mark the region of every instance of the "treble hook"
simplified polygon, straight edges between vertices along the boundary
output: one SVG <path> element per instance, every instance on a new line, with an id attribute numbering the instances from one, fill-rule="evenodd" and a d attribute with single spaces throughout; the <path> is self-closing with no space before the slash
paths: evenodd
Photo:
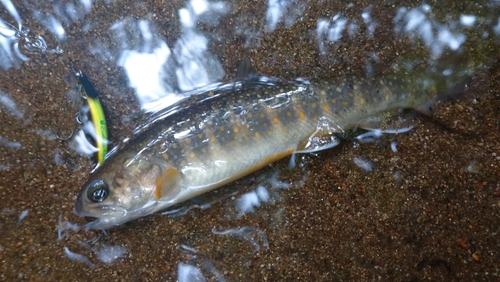
<path id="1" fill-rule="evenodd" d="M 81 124 L 80 116 L 78 111 L 75 115 L 75 120 L 74 125 L 70 134 L 68 137 L 62 137 L 60 136 L 60 132 L 61 130 L 59 125 L 57 131 L 56 133 L 56 136 L 59 140 L 64 141 L 66 141 L 70 139 L 74 134 L 76 130 L 77 124 Z"/>
<path id="2" fill-rule="evenodd" d="M 61 141 L 66 141 L 73 137 L 76 130 L 77 125 L 81 125 L 82 123 L 81 118 L 80 120 L 81 112 L 76 112 L 75 117 L 75 122 L 73 126 L 72 130 L 69 136 L 65 137 L 60 136 L 61 131 L 60 126 L 58 128 L 56 133 L 56 137 Z M 79 79 L 83 76 L 82 72 L 74 67 L 72 62 L 73 61 L 69 60 L 69 66 L 75 76 Z M 81 83 L 79 83 L 77 87 L 78 89 L 78 93 L 82 99 L 87 99 L 86 94 L 82 87 Z"/>
<path id="3" fill-rule="evenodd" d="M 72 60 L 68 59 L 69 60 L 69 64 L 68 65 L 71 69 L 72 70 L 74 75 L 78 78 L 81 78 L 83 75 L 82 71 L 74 67 Z"/>

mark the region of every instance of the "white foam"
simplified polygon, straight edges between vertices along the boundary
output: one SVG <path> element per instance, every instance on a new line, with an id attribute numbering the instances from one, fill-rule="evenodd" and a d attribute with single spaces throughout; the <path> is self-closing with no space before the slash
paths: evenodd
<path id="1" fill-rule="evenodd" d="M 396 141 L 392 141 L 391 144 L 391 149 L 395 154 L 397 151 L 397 143 Z"/>
<path id="2" fill-rule="evenodd" d="M 184 263 L 179 263 L 178 266 L 177 280 L 180 282 L 199 282 L 206 281 L 206 280 L 202 273 L 200 269 L 193 265 L 188 264 Z"/>
<path id="3" fill-rule="evenodd" d="M 84 256 L 80 254 L 72 252 L 66 247 L 64 247 L 64 250 L 67 258 L 73 261 L 83 263 L 92 268 L 96 268 L 97 266 L 91 262 Z"/>
<path id="4" fill-rule="evenodd" d="M 270 183 L 272 187 L 272 188 L 277 189 L 288 189 L 292 186 L 290 184 L 283 181 L 280 181 L 277 177 L 279 173 L 277 170 L 272 176 L 270 179 Z"/>
<path id="5" fill-rule="evenodd" d="M 269 243 L 268 239 L 266 235 L 262 230 L 255 227 L 247 226 L 239 228 L 232 228 L 220 231 L 216 231 L 215 226 L 212 230 L 212 233 L 218 235 L 234 235 L 243 239 L 247 241 L 254 247 L 254 251 L 257 252 L 261 249 L 261 244 L 258 243 L 261 242 L 263 247 L 269 248 Z"/>
<path id="6" fill-rule="evenodd" d="M 74 232 L 77 232 L 83 228 L 77 224 L 72 223 L 67 221 L 64 221 L 60 220 L 58 226 L 57 230 L 58 236 L 58 241 L 62 240 L 64 238 L 70 237 L 69 236 L 67 231 L 70 230 Z"/>
<path id="7" fill-rule="evenodd" d="M 2 95 L 2 93 L 0 90 L 0 104 L 4 104 L 3 105 L 8 111 L 8 112 L 12 114 L 18 118 L 21 119 L 23 118 L 23 114 L 17 107 L 14 101 L 9 97 L 5 95 Z"/>
<path id="8" fill-rule="evenodd" d="M 105 263 L 111 263 L 116 260 L 122 257 L 123 257 L 127 250 L 123 247 L 119 246 L 114 245 L 116 246 L 104 246 L 100 249 L 98 250 L 97 255 L 100 261 L 104 262 Z"/>
<path id="9" fill-rule="evenodd" d="M 25 210 L 23 210 L 20 215 L 18 220 L 17 225 L 19 225 L 24 219 L 28 214 L 29 210 L 27 209 Z"/>
<path id="10" fill-rule="evenodd" d="M 241 214 L 249 213 L 250 212 L 254 212 L 254 209 L 260 206 L 260 202 L 258 196 L 255 191 L 254 191 L 243 194 L 236 202 L 236 205 L 238 209 L 239 209 Z"/>
<path id="11" fill-rule="evenodd" d="M 263 186 L 258 186 L 256 190 L 255 191 L 258 197 L 261 202 L 265 202 L 269 201 L 270 198 L 268 190 Z"/>
<path id="12" fill-rule="evenodd" d="M 461 15 L 460 18 L 460 23 L 464 26 L 469 27 L 473 26 L 476 21 L 477 17 L 473 15 Z"/>
<path id="13" fill-rule="evenodd" d="M 362 159 L 358 157 L 354 157 L 353 161 L 354 161 L 355 164 L 363 170 L 368 172 L 372 171 L 375 166 L 375 164 L 369 161 Z"/>

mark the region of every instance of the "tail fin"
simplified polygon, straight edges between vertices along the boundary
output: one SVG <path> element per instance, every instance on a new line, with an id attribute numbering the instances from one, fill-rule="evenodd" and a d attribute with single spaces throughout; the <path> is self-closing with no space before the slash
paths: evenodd
<path id="1" fill-rule="evenodd" d="M 440 102 L 442 103 L 453 102 L 460 100 L 468 100 L 472 97 L 467 97 L 468 89 L 470 85 L 473 81 L 481 80 L 482 81 L 486 79 L 489 74 L 494 68 L 498 68 L 500 63 L 500 58 L 496 58 L 487 63 L 480 66 L 475 69 L 467 76 L 463 78 L 457 77 L 457 81 L 460 81 L 450 88 L 445 92 L 419 106 L 416 110 L 424 115 L 432 117 L 434 112 L 433 106 Z"/>

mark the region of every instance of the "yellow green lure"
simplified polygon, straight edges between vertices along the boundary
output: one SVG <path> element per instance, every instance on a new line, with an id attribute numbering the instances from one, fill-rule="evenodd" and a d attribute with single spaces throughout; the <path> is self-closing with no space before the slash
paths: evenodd
<path id="1" fill-rule="evenodd" d="M 89 109 L 91 120 L 94 125 L 95 131 L 95 139 L 97 150 L 97 162 L 101 165 L 104 163 L 107 152 L 108 135 L 106 119 L 104 113 L 103 109 L 99 100 L 98 95 L 96 91 L 86 76 L 79 70 L 73 68 L 75 73 L 79 80 L 78 88 L 81 95 L 87 102 Z"/>

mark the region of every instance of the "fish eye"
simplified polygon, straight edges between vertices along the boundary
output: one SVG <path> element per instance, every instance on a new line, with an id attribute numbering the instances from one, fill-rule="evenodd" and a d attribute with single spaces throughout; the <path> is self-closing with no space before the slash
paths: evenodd
<path id="1" fill-rule="evenodd" d="M 108 196 L 109 192 L 109 188 L 107 184 L 102 180 L 93 180 L 87 187 L 87 198 L 91 201 L 95 203 L 97 203 L 101 202 Z"/>

